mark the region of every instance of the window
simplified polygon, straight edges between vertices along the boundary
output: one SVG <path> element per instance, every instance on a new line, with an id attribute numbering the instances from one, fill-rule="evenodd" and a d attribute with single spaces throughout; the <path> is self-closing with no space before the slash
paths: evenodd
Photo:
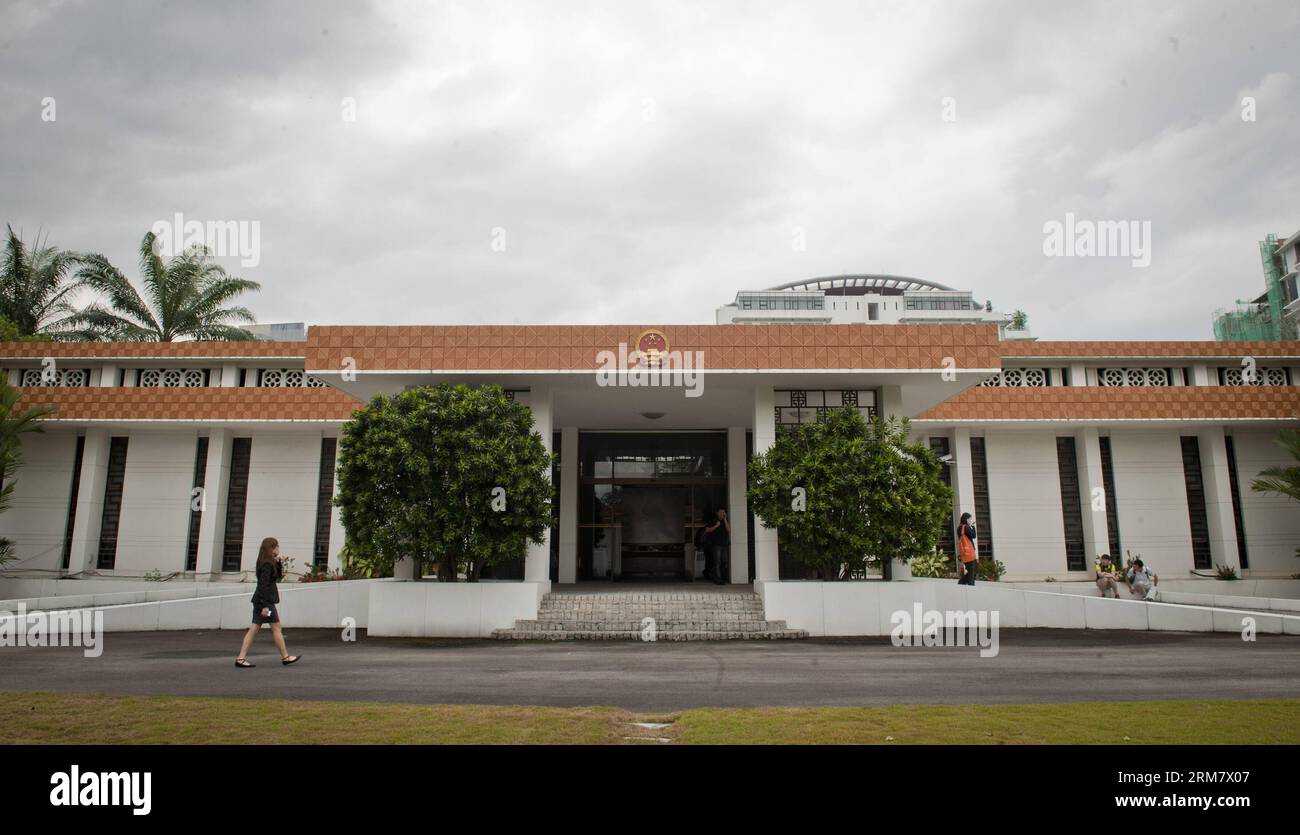
<path id="1" fill-rule="evenodd" d="M 169 388 L 192 387 L 207 387 L 209 380 L 209 373 L 207 369 L 174 369 L 150 368 L 139 370 L 137 378 L 139 387 L 165 387 Z"/>
<path id="2" fill-rule="evenodd" d="M 819 415 L 835 408 L 856 408 L 867 420 L 877 415 L 875 390 L 777 390 L 775 394 L 775 423 L 778 431 L 794 429 L 804 423 L 815 423 Z"/>
<path id="3" fill-rule="evenodd" d="M 1075 438 L 1068 436 L 1056 438 L 1061 502 L 1063 514 L 1064 538 L 1068 571 L 1087 571 L 1079 484 L 1077 454 Z"/>
<path id="4" fill-rule="evenodd" d="M 1289 369 L 1282 367 L 1261 367 L 1253 369 L 1252 380 L 1247 380 L 1247 369 L 1239 367 L 1218 368 L 1220 385 L 1229 386 L 1285 386 L 1290 384 L 1290 374 Z"/>
<path id="5" fill-rule="evenodd" d="M 1195 570 L 1208 570 L 1213 568 L 1213 563 L 1210 545 L 1201 462 L 1198 439 L 1194 436 L 1183 436 L 1181 440 L 1186 492 L 1189 511 L 1189 522 Z"/>
<path id="6" fill-rule="evenodd" d="M 322 438 L 318 488 L 317 507 L 313 556 L 313 567 L 325 567 L 328 563 L 331 515 L 334 486 L 334 478 L 337 438 Z"/>
<path id="7" fill-rule="evenodd" d="M 234 438 L 232 445 L 223 548 L 222 572 L 236 572 L 241 570 L 245 514 L 251 455 L 251 438 Z"/>
<path id="8" fill-rule="evenodd" d="M 1122 554 L 1117 511 L 1117 502 L 1114 477 L 1112 451 L 1109 437 L 1100 437 L 1099 441 L 1107 522 L 1109 552 L 1116 561 Z"/>
<path id="9" fill-rule="evenodd" d="M 85 436 L 77 436 L 71 483 L 70 497 L 65 527 L 61 564 L 63 569 L 67 570 L 70 566 L 71 552 L 79 490 L 79 483 L 84 454 Z"/>
<path id="10" fill-rule="evenodd" d="M 972 468 L 973 486 L 977 535 L 976 540 L 979 557 L 992 559 L 994 554 L 990 515 L 990 502 L 985 445 L 985 438 L 973 436 L 970 440 L 970 457 Z"/>
<path id="11" fill-rule="evenodd" d="M 1042 368 L 1009 368 L 981 382 L 982 387 L 1046 387 L 1051 385 L 1051 377 L 1048 369 Z"/>
<path id="12" fill-rule="evenodd" d="M 1097 370 L 1098 385 L 1105 387 L 1133 387 L 1148 386 L 1163 387 L 1170 386 L 1174 377 L 1174 369 L 1162 368 L 1101 368 Z"/>
<path id="13" fill-rule="evenodd" d="M 258 386 L 278 388 L 291 387 L 325 387 L 325 383 L 299 369 L 258 369 Z"/>
<path id="14" fill-rule="evenodd" d="M 185 570 L 196 572 L 202 513 L 206 500 L 203 492 L 205 486 L 206 468 L 209 440 L 206 436 L 197 439 L 194 472 L 192 482 L 194 490 L 191 494 L 190 513 Z"/>
<path id="15" fill-rule="evenodd" d="M 97 562 L 97 569 L 110 570 L 114 568 L 121 511 L 128 443 L 128 437 L 111 437 L 110 444 Z"/>
<path id="16" fill-rule="evenodd" d="M 89 383 L 89 369 L 72 369 L 41 368 L 37 369 L 23 369 L 20 385 L 24 387 L 87 387 Z"/>
<path id="17" fill-rule="evenodd" d="M 1247 550 L 1243 516 L 1240 497 L 1237 465 L 1234 440 L 1232 436 L 1228 434 L 1225 438 L 1226 453 L 1228 462 L 1230 487 L 1234 519 L 1235 532 L 1238 550 L 1240 568 L 1244 570 L 1249 568 L 1249 562 Z"/>

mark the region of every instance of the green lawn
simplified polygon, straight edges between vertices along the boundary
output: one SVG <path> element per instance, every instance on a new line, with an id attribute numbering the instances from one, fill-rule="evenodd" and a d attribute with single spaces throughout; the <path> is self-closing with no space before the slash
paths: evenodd
<path id="1" fill-rule="evenodd" d="M 209 743 L 471 743 L 648 744 L 637 737 L 665 738 L 673 742 L 705 744 L 799 743 L 914 744 L 918 743 L 1035 744 L 1279 743 L 1300 745 L 1300 700 L 1111 702 L 1106 715 L 1121 720 L 1098 727 L 1093 703 L 1013 705 L 917 705 L 888 707 L 697 709 L 664 716 L 647 716 L 604 707 L 568 708 L 468 705 L 436 705 L 31 693 L 0 693 L 0 744 Z M 643 729 L 635 722 L 669 722 L 668 729 Z"/>

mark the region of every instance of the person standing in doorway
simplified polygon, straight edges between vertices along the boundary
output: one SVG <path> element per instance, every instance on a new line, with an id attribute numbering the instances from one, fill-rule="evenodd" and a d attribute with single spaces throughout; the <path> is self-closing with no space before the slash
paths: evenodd
<path id="1" fill-rule="evenodd" d="M 235 662 L 237 667 L 250 668 L 256 666 L 246 660 L 246 654 L 263 623 L 271 625 L 272 639 L 280 653 L 284 665 L 294 664 L 301 656 L 288 654 L 283 636 L 276 606 L 280 602 L 276 581 L 283 578 L 283 569 L 278 560 L 279 554 L 278 540 L 268 537 L 261 544 L 256 564 L 257 584 L 252 598 L 253 610 L 252 624 L 245 634 L 239 654 Z"/>
<path id="2" fill-rule="evenodd" d="M 975 582 L 975 576 L 978 564 L 978 556 L 975 544 L 977 533 L 970 513 L 963 513 L 960 518 L 957 532 L 958 538 L 958 558 L 959 584 L 974 586 Z"/>
<path id="3" fill-rule="evenodd" d="M 705 512 L 705 519 L 696 530 L 695 539 L 696 552 L 704 555 L 705 565 L 703 573 L 703 578 L 713 581 L 715 576 L 714 555 L 710 544 L 709 527 L 711 514 Z"/>
<path id="4" fill-rule="evenodd" d="M 705 530 L 712 565 L 714 573 L 711 578 L 715 584 L 722 585 L 727 584 L 727 572 L 729 568 L 728 554 L 730 542 L 730 527 L 726 509 L 719 508 L 712 523 Z"/>

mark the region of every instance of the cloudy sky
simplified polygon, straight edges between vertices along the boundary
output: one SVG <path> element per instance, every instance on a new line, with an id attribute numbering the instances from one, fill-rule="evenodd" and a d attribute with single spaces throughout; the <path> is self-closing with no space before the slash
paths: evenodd
<path id="1" fill-rule="evenodd" d="M 1000 309 L 1023 308 L 1043 338 L 1209 338 L 1212 310 L 1263 290 L 1257 240 L 1300 229 L 1300 3 L 1280 2 L 699 2 L 153 2 L 10 2 L 0 4 L 0 220 L 65 248 L 103 252 L 133 278 L 140 237 L 161 219 L 258 223 L 258 265 L 242 268 L 238 256 L 219 259 L 231 272 L 262 282 L 264 290 L 247 301 L 262 321 L 333 323 L 704 323 L 737 291 L 823 275 L 870 272 L 917 276 L 973 291 Z M 1126 257 L 1046 257 L 1043 225 L 1068 213 L 1082 220 L 1151 222 L 1150 265 L 1139 269 Z"/>

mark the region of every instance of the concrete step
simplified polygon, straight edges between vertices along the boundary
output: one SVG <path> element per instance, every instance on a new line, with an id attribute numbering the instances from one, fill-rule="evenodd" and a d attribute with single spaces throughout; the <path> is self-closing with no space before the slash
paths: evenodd
<path id="1" fill-rule="evenodd" d="M 761 618 L 738 620 L 720 620 L 708 617 L 702 617 L 696 620 L 655 620 L 655 628 L 659 631 L 778 631 L 787 629 L 786 621 L 768 621 Z M 640 619 L 628 620 L 517 620 L 513 629 L 527 631 L 641 631 L 644 625 Z"/>
<path id="2" fill-rule="evenodd" d="M 754 592 L 630 591 L 587 594 L 550 593 L 543 597 L 536 620 L 517 620 L 513 628 L 496 630 L 492 636 L 502 640 L 562 641 L 567 640 L 613 640 L 644 641 L 643 619 L 648 618 L 655 620 L 655 641 L 730 640 L 771 640 L 808 638 L 806 631 L 789 629 L 784 621 L 766 620 L 761 598 Z"/>
<path id="3" fill-rule="evenodd" d="M 581 640 L 619 640 L 645 642 L 641 631 L 608 631 L 544 630 L 534 631 L 515 629 L 493 631 L 493 637 L 500 640 L 570 641 Z M 785 629 L 764 631 L 656 631 L 655 642 L 670 641 L 753 640 L 782 640 L 805 639 L 809 636 L 806 631 Z"/>

